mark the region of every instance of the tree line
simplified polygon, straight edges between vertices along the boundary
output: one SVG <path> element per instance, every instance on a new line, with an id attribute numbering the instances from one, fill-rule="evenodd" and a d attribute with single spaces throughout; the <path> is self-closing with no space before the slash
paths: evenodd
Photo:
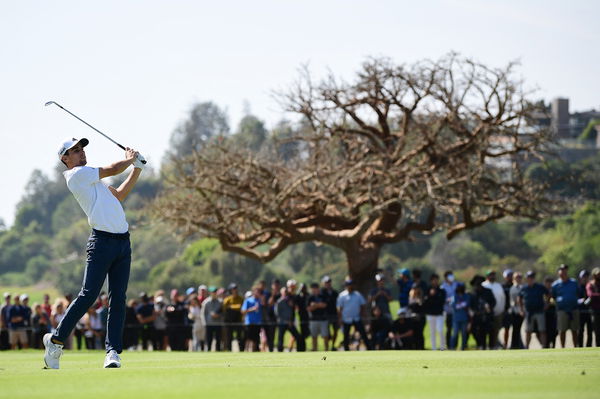
<path id="1" fill-rule="evenodd" d="M 333 76 L 319 83 L 304 75 L 280 100 L 300 116 L 296 121 L 282 121 L 269 130 L 258 116 L 246 114 L 232 132 L 226 112 L 212 102 L 197 103 L 183 122 L 171 133 L 170 146 L 158 170 L 144 177 L 124 204 L 132 230 L 133 257 L 130 289 L 134 291 L 158 288 L 184 288 L 201 283 L 223 285 L 233 281 L 248 287 L 256 280 L 293 277 L 309 283 L 328 273 L 340 282 L 348 273 L 365 281 L 378 268 L 391 275 L 400 267 L 417 267 L 427 271 L 453 269 L 466 280 L 482 267 L 505 267 L 551 271 L 559 262 L 584 267 L 598 266 L 598 182 L 599 156 L 571 163 L 538 155 L 546 150 L 545 130 L 523 136 L 519 130 L 524 124 L 535 130 L 529 118 L 534 102 L 525 101 L 512 78 L 514 65 L 497 70 L 451 55 L 441 60 L 397 67 L 388 60 L 366 61 L 354 83 L 339 82 Z M 34 170 L 19 205 L 12 228 L 0 228 L 0 285 L 22 285 L 46 281 L 69 293 L 79 288 L 84 256 L 82 249 L 90 228 L 84 215 L 67 189 L 58 163 L 52 176 Z M 531 219 L 552 215 L 552 206 L 560 202 L 568 211 L 540 222 Z M 175 194 L 169 199 L 160 195 L 163 189 Z"/>

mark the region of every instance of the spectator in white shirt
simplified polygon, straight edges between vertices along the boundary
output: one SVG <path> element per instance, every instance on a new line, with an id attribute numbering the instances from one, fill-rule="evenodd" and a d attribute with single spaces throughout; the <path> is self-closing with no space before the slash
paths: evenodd
<path id="1" fill-rule="evenodd" d="M 351 327 L 354 327 L 355 331 L 358 331 L 368 350 L 372 349 L 370 341 L 365 330 L 361 315 L 364 311 L 366 301 L 362 294 L 354 290 L 353 280 L 347 279 L 345 282 L 346 289 L 338 296 L 337 303 L 338 312 L 340 325 L 342 326 L 344 338 L 343 345 L 345 351 L 349 351 L 350 331 Z"/>
<path id="2" fill-rule="evenodd" d="M 489 341 L 489 347 L 492 349 L 498 349 L 498 337 L 499 331 L 502 325 L 502 321 L 504 316 L 506 301 L 506 297 L 502 285 L 496 281 L 496 272 L 493 270 L 489 270 L 486 274 L 486 281 L 482 283 L 482 286 L 491 290 L 494 296 L 496 303 L 493 309 L 493 323 L 490 334 Z"/>

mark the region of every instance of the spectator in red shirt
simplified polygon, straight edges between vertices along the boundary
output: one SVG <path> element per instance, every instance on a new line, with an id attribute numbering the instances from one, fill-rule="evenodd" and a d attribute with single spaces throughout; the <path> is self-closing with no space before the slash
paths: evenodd
<path id="1" fill-rule="evenodd" d="M 42 310 L 45 312 L 48 317 L 50 317 L 52 313 L 52 306 L 50 303 L 50 298 L 48 294 L 44 294 L 43 301 L 44 301 L 42 305 L 41 306 Z"/>

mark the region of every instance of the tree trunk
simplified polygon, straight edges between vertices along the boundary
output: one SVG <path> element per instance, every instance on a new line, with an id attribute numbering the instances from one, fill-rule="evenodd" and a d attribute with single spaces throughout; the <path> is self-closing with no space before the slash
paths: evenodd
<path id="1" fill-rule="evenodd" d="M 347 246 L 345 251 L 347 259 L 349 276 L 354 281 L 356 289 L 362 293 L 366 297 L 371 288 L 375 287 L 375 282 L 374 277 L 378 268 L 378 259 L 380 254 L 381 246 L 372 244 L 365 246 L 361 246 L 358 244 Z"/>

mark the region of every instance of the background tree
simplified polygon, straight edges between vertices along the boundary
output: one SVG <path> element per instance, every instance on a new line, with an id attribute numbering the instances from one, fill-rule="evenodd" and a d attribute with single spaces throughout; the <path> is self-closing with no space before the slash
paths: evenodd
<path id="1" fill-rule="evenodd" d="M 543 184 L 547 185 L 548 189 L 553 195 L 571 199 L 580 200 L 600 199 L 600 154 L 595 156 L 574 162 L 566 162 L 560 159 L 551 159 L 543 163 L 535 163 L 528 168 L 526 173 L 529 178 Z"/>
<path id="2" fill-rule="evenodd" d="M 156 203 L 157 216 L 171 223 L 183 235 L 197 234 L 218 239 L 223 249 L 268 263 L 290 245 L 307 241 L 319 242 L 342 249 L 346 255 L 349 275 L 366 289 L 378 267 L 378 259 L 383 245 L 411 239 L 415 233 L 426 234 L 443 229 L 450 239 L 460 232 L 509 216 L 538 218 L 552 211 L 542 186 L 524 177 L 521 163 L 541 159 L 550 131 L 530 123 L 532 113 L 540 110 L 526 98 L 522 82 L 514 78 L 514 63 L 498 70 L 451 54 L 436 62 L 424 61 L 409 65 L 396 65 L 386 59 L 372 59 L 364 63 L 353 82 L 340 81 L 333 76 L 315 84 L 306 71 L 291 89 L 279 97 L 288 110 L 299 114 L 310 127 L 294 138 L 304 143 L 303 151 L 291 159 L 260 156 L 231 145 L 227 141 L 210 143 L 204 150 L 175 161 L 175 174 L 168 179 L 166 193 Z"/>
<path id="3" fill-rule="evenodd" d="M 225 135 L 229 133 L 229 126 L 226 112 L 222 110 L 215 104 L 211 102 L 203 102 L 195 105 L 190 112 L 190 116 L 186 121 L 176 128 L 171 137 L 170 144 L 170 148 L 166 155 L 171 156 L 185 156 L 199 150 L 212 138 L 221 135 Z"/>
<path id="4" fill-rule="evenodd" d="M 254 152 L 258 152 L 261 148 L 267 138 L 267 131 L 263 122 L 253 115 L 245 115 L 240 122 L 236 133 L 234 137 L 235 142 L 240 146 L 248 149 Z"/>
<path id="5" fill-rule="evenodd" d="M 545 267 L 547 272 L 554 275 L 558 264 L 564 263 L 571 265 L 574 271 L 585 269 L 589 270 L 600 265 L 600 205 L 596 200 L 585 204 L 572 214 L 544 222 L 529 231 L 526 235 L 527 240 L 533 246 L 539 249 L 542 254 L 540 261 Z"/>

